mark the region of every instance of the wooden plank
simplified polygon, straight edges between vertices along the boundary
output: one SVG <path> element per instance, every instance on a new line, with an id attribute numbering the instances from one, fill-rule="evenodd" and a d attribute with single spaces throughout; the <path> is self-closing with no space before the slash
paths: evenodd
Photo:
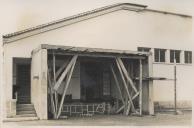
<path id="1" fill-rule="evenodd" d="M 123 104 L 125 104 L 122 94 L 121 89 L 119 85 L 118 78 L 117 80 L 116 73 L 114 71 L 113 67 L 111 66 L 110 65 L 111 71 L 112 72 L 116 85 L 116 86 L 118 90 Z"/>
<path id="2" fill-rule="evenodd" d="M 127 93 L 129 99 L 132 106 L 132 111 L 135 112 L 135 110 L 133 102 L 131 96 L 130 96 L 128 88 L 124 77 L 122 73 L 122 72 L 121 68 L 117 59 L 116 58 L 116 63 L 120 73 L 122 80 L 124 84 L 125 89 Z"/>
<path id="3" fill-rule="evenodd" d="M 56 72 L 56 60 L 54 52 L 53 55 L 53 75 L 54 79 L 53 77 L 54 83 L 56 83 L 56 74 L 55 76 Z"/>
<path id="4" fill-rule="evenodd" d="M 102 58 L 113 58 L 117 57 L 122 58 L 133 59 L 137 60 L 141 59 L 145 59 L 145 57 L 143 56 L 135 55 L 133 56 L 121 54 L 117 55 L 111 55 L 113 54 L 107 55 L 109 54 L 95 53 L 90 53 L 84 52 L 86 53 L 71 52 L 63 51 L 59 51 L 55 53 L 58 55 L 75 55 L 87 57 Z"/>
<path id="5" fill-rule="evenodd" d="M 141 92 L 137 92 L 132 98 L 133 101 L 140 93 Z"/>
<path id="6" fill-rule="evenodd" d="M 142 77 L 143 79 L 142 70 L 143 70 L 142 67 L 142 61 L 140 58 L 139 63 L 139 110 L 140 108 L 139 113 L 141 117 L 142 114 Z"/>
<path id="7" fill-rule="evenodd" d="M 51 104 L 53 109 L 54 119 L 56 116 L 56 110 L 54 102 L 53 93 L 53 89 L 52 88 L 50 74 L 48 69 L 47 76 L 48 74 L 48 82 L 51 94 L 50 93 L 51 99 Z"/>
<path id="8" fill-rule="evenodd" d="M 56 81 L 56 60 L 54 52 L 53 53 L 53 85 L 55 85 Z M 54 91 L 55 99 L 55 106 L 57 112 L 58 104 L 58 95 L 56 91 Z"/>
<path id="9" fill-rule="evenodd" d="M 73 58 L 73 65 L 72 65 L 69 73 L 66 80 L 65 87 L 62 97 L 59 108 L 57 115 L 57 119 L 60 115 L 61 113 L 61 110 L 64 100 L 67 90 L 68 89 L 72 74 L 75 66 L 76 62 L 78 56 L 76 54 Z"/>
<path id="10" fill-rule="evenodd" d="M 128 74 L 128 73 L 121 59 L 122 58 L 116 58 L 118 61 L 125 76 L 134 90 L 137 94 L 137 90 L 132 80 Z"/>
<path id="11" fill-rule="evenodd" d="M 68 64 L 69 63 L 64 62 L 64 64 L 57 70 L 56 74 L 56 78 L 57 80 L 59 76 Z"/>
<path id="12" fill-rule="evenodd" d="M 125 105 L 122 106 L 115 112 L 118 113 L 122 110 L 124 109 Z"/>
<path id="13" fill-rule="evenodd" d="M 54 87 L 54 91 L 55 89 L 57 91 L 62 82 L 71 68 L 71 67 L 77 58 L 77 55 L 73 56 L 73 57 L 69 63 L 64 71 L 61 75 L 57 82 L 56 83 Z"/>
<path id="14" fill-rule="evenodd" d="M 129 101 L 127 103 L 126 115 L 129 115 L 129 113 L 131 105 Z"/>

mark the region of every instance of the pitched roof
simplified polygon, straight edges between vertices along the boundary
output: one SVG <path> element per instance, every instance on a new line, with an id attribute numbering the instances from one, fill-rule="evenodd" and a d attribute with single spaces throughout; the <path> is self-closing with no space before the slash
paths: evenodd
<path id="1" fill-rule="evenodd" d="M 96 9 L 82 13 L 65 18 L 50 22 L 45 24 L 39 25 L 34 27 L 8 34 L 4 35 L 3 36 L 3 42 L 4 44 L 8 43 L 31 36 L 35 35 L 48 31 L 65 26 L 71 24 L 88 19 L 96 17 L 102 15 L 112 12 L 120 10 L 124 10 L 135 11 L 137 12 L 145 10 L 168 14 L 184 16 L 185 17 L 191 17 L 187 15 L 173 13 L 169 12 L 166 12 L 155 10 L 146 9 L 147 6 L 145 5 L 136 4 L 128 3 L 117 3 L 119 4 L 115 4 Z"/>

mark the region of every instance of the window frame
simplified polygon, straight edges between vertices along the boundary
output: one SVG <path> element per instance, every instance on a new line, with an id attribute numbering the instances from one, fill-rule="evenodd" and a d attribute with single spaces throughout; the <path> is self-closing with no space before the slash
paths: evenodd
<path id="1" fill-rule="evenodd" d="M 137 50 L 140 52 L 150 52 L 151 48 L 147 47 L 137 47 Z"/>
<path id="2" fill-rule="evenodd" d="M 192 64 L 192 51 L 184 51 L 184 63 L 187 64 Z M 186 54 L 187 52 L 187 56 Z M 187 57 L 187 58 L 186 59 L 186 57 Z"/>
<path id="3" fill-rule="evenodd" d="M 154 62 L 163 63 L 167 62 L 166 61 L 166 49 L 154 48 Z M 163 57 L 161 56 L 163 53 Z M 156 52 L 156 50 L 157 50 L 157 51 Z M 156 57 L 157 57 L 157 58 L 156 59 Z"/>
<path id="4" fill-rule="evenodd" d="M 176 63 L 181 63 L 181 50 L 175 50 L 171 49 L 170 52 L 170 63 L 174 63 L 175 58 L 176 59 Z M 171 52 L 173 52 L 173 60 L 172 62 L 171 56 Z M 179 55 L 178 58 L 179 60 L 177 62 L 177 57 L 175 56 Z M 178 53 L 179 54 L 176 53 L 177 51 Z"/>

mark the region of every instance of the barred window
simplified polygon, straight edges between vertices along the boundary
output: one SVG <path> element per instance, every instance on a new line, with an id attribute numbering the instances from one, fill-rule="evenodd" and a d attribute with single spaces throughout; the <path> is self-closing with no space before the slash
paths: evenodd
<path id="1" fill-rule="evenodd" d="M 154 49 L 154 54 L 155 62 L 165 62 L 165 55 L 166 49 Z"/>
<path id="2" fill-rule="evenodd" d="M 149 52 L 151 49 L 152 48 L 144 47 L 138 47 L 137 50 L 143 52 Z"/>
<path id="3" fill-rule="evenodd" d="M 184 51 L 184 57 L 185 63 L 192 63 L 192 52 L 190 51 Z"/>
<path id="4" fill-rule="evenodd" d="M 180 55 L 181 51 L 179 50 L 170 50 L 170 62 L 173 63 L 174 63 L 175 58 L 176 59 L 176 63 L 180 63 Z"/>

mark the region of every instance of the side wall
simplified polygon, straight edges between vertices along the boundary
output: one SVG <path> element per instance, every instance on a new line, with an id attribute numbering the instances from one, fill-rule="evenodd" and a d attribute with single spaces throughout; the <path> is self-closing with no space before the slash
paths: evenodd
<path id="1" fill-rule="evenodd" d="M 45 119 L 49 118 L 47 116 L 48 111 L 47 113 L 47 50 L 45 49 L 43 49 L 32 55 L 31 75 L 31 100 L 34 105 L 37 115 L 40 119 Z"/>

